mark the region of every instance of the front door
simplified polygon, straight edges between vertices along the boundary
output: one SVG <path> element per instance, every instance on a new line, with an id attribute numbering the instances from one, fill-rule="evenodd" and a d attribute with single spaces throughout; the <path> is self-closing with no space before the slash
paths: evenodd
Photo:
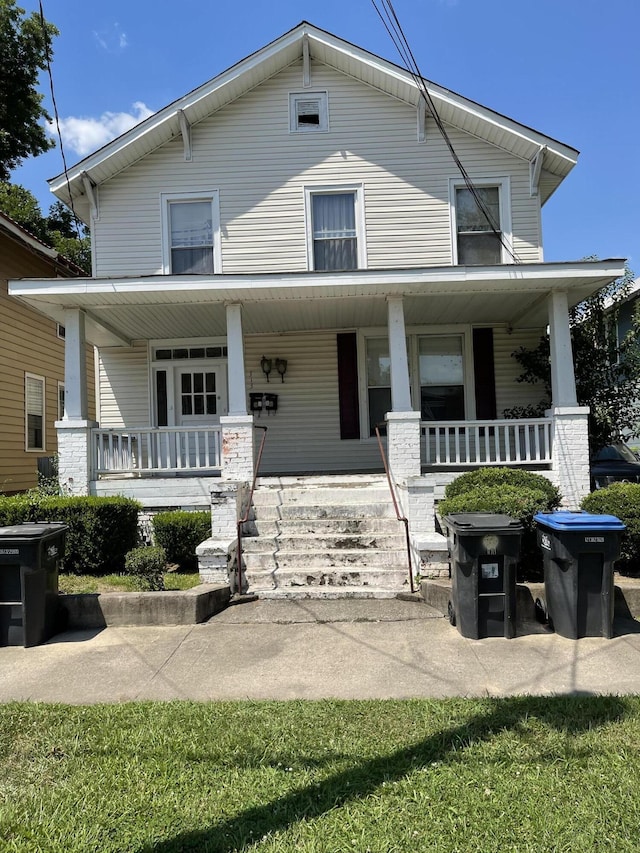
<path id="1" fill-rule="evenodd" d="M 219 424 L 220 416 L 227 414 L 226 377 L 224 367 L 220 366 L 212 367 L 181 367 L 175 368 L 176 416 L 176 426 L 198 426 L 205 425 L 210 426 Z"/>

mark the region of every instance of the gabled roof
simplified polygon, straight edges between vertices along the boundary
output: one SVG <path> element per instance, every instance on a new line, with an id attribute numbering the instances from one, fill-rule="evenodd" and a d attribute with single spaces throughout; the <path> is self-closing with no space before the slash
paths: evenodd
<path id="1" fill-rule="evenodd" d="M 0 211 L 0 233 L 5 235 L 31 252 L 55 266 L 57 275 L 64 277 L 85 276 L 86 272 L 67 257 L 59 253 L 53 248 L 47 245 L 6 214 Z"/>
<path id="2" fill-rule="evenodd" d="M 417 106 L 422 96 L 410 73 L 401 67 L 303 21 L 293 29 L 186 95 L 165 107 L 63 173 L 48 181 L 52 191 L 65 203 L 84 195 L 88 180 L 93 186 L 103 183 L 181 133 L 181 115 L 189 125 L 197 124 L 304 56 L 305 43 L 312 58 L 405 102 Z M 530 162 L 540 153 L 546 177 L 540 188 L 542 201 L 546 200 L 577 162 L 578 152 L 572 148 L 430 81 L 424 80 L 443 121 Z"/>

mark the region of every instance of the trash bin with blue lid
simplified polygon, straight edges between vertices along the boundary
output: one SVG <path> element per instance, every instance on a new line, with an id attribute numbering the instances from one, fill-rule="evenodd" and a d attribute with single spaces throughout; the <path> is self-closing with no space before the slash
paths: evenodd
<path id="1" fill-rule="evenodd" d="M 0 527 L 0 646 L 22 645 L 26 647 L 38 645 L 51 637 L 58 629 L 58 572 L 64 552 L 66 524 L 54 523 L 28 523 L 7 527 Z"/>
<path id="2" fill-rule="evenodd" d="M 450 514 L 443 519 L 447 526 L 452 585 L 449 606 L 449 618 L 463 636 L 473 639 L 498 636 L 513 638 L 516 633 L 516 569 L 520 554 L 520 541 L 523 528 L 519 521 L 503 514 L 475 512 Z"/>
<path id="3" fill-rule="evenodd" d="M 614 594 L 613 567 L 620 554 L 621 536 L 626 527 L 616 516 L 584 512 L 557 511 L 549 513 L 539 513 L 534 516 L 537 526 L 537 541 L 543 555 L 545 596 L 543 608 L 558 635 L 572 639 L 595 636 L 609 638 L 613 637 Z"/>

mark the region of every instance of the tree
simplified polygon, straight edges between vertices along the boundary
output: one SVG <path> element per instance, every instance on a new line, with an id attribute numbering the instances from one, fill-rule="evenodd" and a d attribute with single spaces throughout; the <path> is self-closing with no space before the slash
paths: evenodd
<path id="1" fill-rule="evenodd" d="M 25 10 L 17 6 L 14 0 L 0 0 L 0 180 L 6 181 L 12 171 L 28 156 L 35 156 L 52 148 L 55 144 L 47 136 L 42 120 L 49 120 L 49 116 L 42 105 L 43 96 L 36 90 L 39 72 L 46 69 L 50 51 L 51 39 L 59 33 L 52 24 L 42 21 L 39 14 L 35 12 L 25 18 Z"/>
<path id="2" fill-rule="evenodd" d="M 91 273 L 91 244 L 88 230 L 59 200 L 50 206 L 48 217 L 44 217 L 39 204 L 34 195 L 23 186 L 0 182 L 0 210 L 40 240 L 71 260 L 89 274 Z"/>
<path id="3" fill-rule="evenodd" d="M 626 435 L 635 437 L 640 435 L 640 319 L 636 314 L 633 328 L 623 340 L 619 341 L 617 323 L 620 306 L 628 294 L 634 279 L 632 271 L 627 266 L 625 275 L 570 310 L 570 324 L 578 404 L 590 407 L 589 436 L 592 452 Z M 517 381 L 543 385 L 545 396 L 537 406 L 504 410 L 505 417 L 541 416 L 551 403 L 550 352 L 548 335 L 544 335 L 534 349 L 520 348 L 512 354 L 524 370 Z"/>

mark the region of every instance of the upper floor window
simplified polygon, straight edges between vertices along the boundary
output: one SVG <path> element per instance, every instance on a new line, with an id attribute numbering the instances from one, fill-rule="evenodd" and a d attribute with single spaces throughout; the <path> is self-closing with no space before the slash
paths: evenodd
<path id="1" fill-rule="evenodd" d="M 165 227 L 164 268 L 165 273 L 182 274 L 212 274 L 220 271 L 220 251 L 218 195 L 215 191 L 209 194 L 188 194 L 180 196 L 163 195 L 163 215 Z"/>
<path id="2" fill-rule="evenodd" d="M 289 95 L 290 123 L 290 131 L 293 133 L 324 132 L 328 131 L 328 115 L 327 92 L 309 92 L 305 93 L 293 93 Z"/>
<path id="3" fill-rule="evenodd" d="M 45 381 L 44 377 L 29 374 L 25 374 L 25 444 L 26 450 L 34 450 L 41 451 L 45 449 Z"/>
<path id="4" fill-rule="evenodd" d="M 362 187 L 346 187 L 344 188 L 307 190 L 307 207 L 309 254 L 310 269 L 321 271 L 337 271 L 354 270 L 365 266 L 364 257 L 364 230 L 362 220 Z"/>
<path id="5" fill-rule="evenodd" d="M 454 263 L 462 265 L 493 265 L 503 263 L 509 260 L 509 256 L 503 244 L 510 245 L 511 239 L 511 227 L 509 211 L 509 187 L 508 178 L 474 185 L 480 205 L 473 194 L 464 183 L 456 180 L 452 182 L 452 219 L 454 239 Z"/>

